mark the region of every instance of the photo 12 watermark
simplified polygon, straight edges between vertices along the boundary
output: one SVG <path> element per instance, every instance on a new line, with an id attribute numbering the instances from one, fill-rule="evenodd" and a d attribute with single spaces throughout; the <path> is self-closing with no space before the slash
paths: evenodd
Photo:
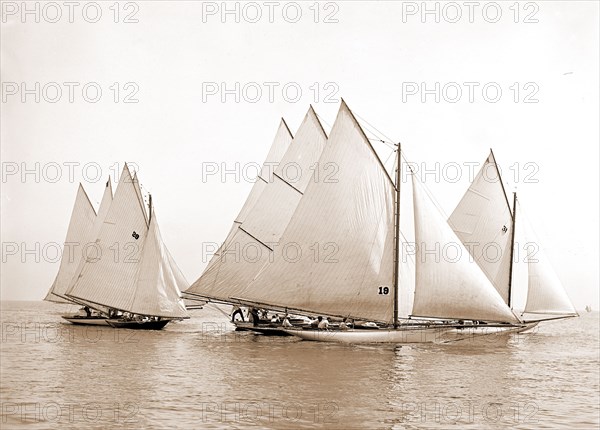
<path id="1" fill-rule="evenodd" d="M 453 184 L 465 180 L 472 184 L 480 170 L 482 179 L 487 183 L 497 183 L 501 181 L 501 177 L 509 180 L 514 184 L 534 184 L 539 183 L 538 175 L 540 171 L 540 165 L 534 161 L 515 162 L 508 167 L 503 169 L 500 165 L 493 163 L 470 162 L 466 161 L 461 163 L 452 161 L 450 162 L 407 162 L 403 163 L 402 168 L 401 182 L 406 183 L 411 182 L 413 174 L 422 183 L 448 183 Z"/>
<path id="2" fill-rule="evenodd" d="M 272 103 L 281 102 L 292 103 L 305 102 L 308 98 L 311 103 L 339 103 L 341 99 L 339 95 L 340 91 L 339 85 L 334 81 L 303 83 L 292 81 L 283 82 L 271 81 L 255 82 L 257 81 L 213 82 L 202 82 L 202 103 L 214 101 L 225 103 L 257 103 L 261 102 Z"/>
<path id="3" fill-rule="evenodd" d="M 126 1 L 101 1 L 97 2 L 63 1 L 2 1 L 0 5 L 1 13 L 1 21 L 4 25 L 9 22 L 13 23 L 30 24 L 84 23 L 95 24 L 104 21 L 126 24 L 139 24 L 139 16 L 140 6 L 138 2 Z"/>
<path id="4" fill-rule="evenodd" d="M 91 242 L 66 242 L 62 243 L 52 242 L 24 242 L 2 241 L 2 263 L 5 264 L 10 261 L 17 261 L 23 264 L 42 263 L 58 263 L 62 262 L 72 264 L 81 261 L 91 264 L 106 264 L 110 265 L 131 264 L 137 264 L 141 261 L 142 253 L 142 244 L 145 238 L 143 227 L 139 231 L 131 230 L 130 239 L 122 242 L 114 242 L 107 244 L 101 244 L 95 241 Z"/>
<path id="5" fill-rule="evenodd" d="M 340 167 L 336 162 L 327 162 L 321 163 L 317 161 L 306 167 L 295 161 L 282 163 L 276 162 L 266 162 L 262 164 L 255 162 L 242 163 L 238 162 L 233 163 L 212 161 L 204 161 L 200 163 L 201 182 L 206 183 L 214 182 L 223 183 L 255 183 L 256 181 L 271 182 L 280 180 L 292 186 L 309 180 L 315 183 L 335 184 L 339 182 L 338 176 Z"/>
<path id="6" fill-rule="evenodd" d="M 66 323 L 50 323 L 28 322 L 14 323 L 4 322 L 0 325 L 1 329 L 1 339 L 2 343 L 13 344 L 32 344 L 47 343 L 51 344 L 62 343 L 86 343 L 95 344 L 99 342 L 108 342 L 121 344 L 126 343 L 131 344 L 135 344 L 139 342 L 138 332 L 131 330 L 113 330 L 107 327 L 86 325 L 82 326 L 77 326 Z"/>
<path id="7" fill-rule="evenodd" d="M 458 425 L 462 423 L 487 425 L 498 423 L 517 425 L 528 424 L 533 425 L 538 423 L 537 414 L 540 408 L 536 402 L 513 402 L 507 403 L 472 401 L 440 402 L 435 401 L 425 401 L 421 402 L 403 402 L 401 408 L 402 422 L 416 424 L 439 424 Z"/>
<path id="8" fill-rule="evenodd" d="M 419 102 L 424 103 L 485 103 L 494 104 L 506 99 L 514 103 L 535 104 L 540 102 L 538 95 L 541 87 L 535 82 L 521 82 L 501 83 L 492 81 L 482 82 L 477 81 L 455 82 L 402 82 L 401 97 L 403 103 Z"/>
<path id="9" fill-rule="evenodd" d="M 119 103 L 132 104 L 139 103 L 138 94 L 141 87 L 134 81 L 123 82 L 102 83 L 94 81 L 79 82 L 75 81 L 59 82 L 54 81 L 46 82 L 24 82 L 2 81 L 2 103 L 48 103 L 52 104 L 59 103 L 82 103 L 93 104 L 103 101 L 109 101 L 113 103 Z"/>
<path id="10" fill-rule="evenodd" d="M 278 23 L 296 24 L 303 21 L 319 24 L 339 24 L 339 3 L 330 1 L 324 2 L 317 1 L 307 2 L 280 2 L 276 1 L 258 2 L 251 1 L 245 2 L 234 1 L 224 2 L 205 2 L 201 2 L 202 9 L 201 14 L 203 24 L 209 23 L 236 24 L 244 23 L 248 24 L 267 23 L 271 24 Z"/>
<path id="11" fill-rule="evenodd" d="M 221 245 L 215 242 L 202 242 L 201 249 L 202 263 L 209 262 L 215 256 L 221 264 L 263 264 L 267 262 L 273 265 L 277 260 L 289 263 L 297 263 L 304 258 L 316 264 L 334 264 L 339 262 L 339 256 L 340 246 L 335 241 L 321 242 L 316 242 L 308 244 L 302 244 L 294 241 L 286 242 L 261 241 L 255 238 L 254 240 L 246 243 L 235 242 Z M 247 235 L 252 236 L 251 234 L 243 230 Z"/>
<path id="12" fill-rule="evenodd" d="M 507 1 L 493 2 L 465 1 L 461 2 L 451 1 L 402 1 L 401 6 L 401 20 L 403 24 L 417 22 L 425 24 L 433 24 L 445 23 L 449 24 L 466 23 L 472 24 L 479 23 L 495 24 L 501 22 L 511 22 L 517 24 L 538 24 L 540 7 L 538 2 Z"/>
<path id="13" fill-rule="evenodd" d="M 400 260 L 404 263 L 412 262 L 429 263 L 458 263 L 462 262 L 483 264 L 484 263 L 495 264 L 507 259 L 512 259 L 513 263 L 523 263 L 534 264 L 539 263 L 538 256 L 541 247 L 536 241 L 529 241 L 521 243 L 517 241 L 511 244 L 510 239 L 512 226 L 508 223 L 498 226 L 497 241 L 482 242 L 474 241 L 457 242 L 453 241 L 443 242 L 419 242 L 403 241 L 400 248 Z"/>
<path id="14" fill-rule="evenodd" d="M 335 424 L 339 422 L 340 407 L 336 402 L 326 401 L 304 404 L 297 402 L 265 402 L 261 401 L 239 402 L 201 402 L 201 423 L 216 423 L 225 425 L 242 424 L 264 425 L 268 424 L 291 425 L 295 423 L 320 424 Z"/>
<path id="15" fill-rule="evenodd" d="M 58 424 L 105 425 L 121 425 L 138 423 L 140 409 L 138 403 L 101 403 L 95 402 L 85 403 L 75 402 L 69 403 L 47 402 L 2 402 L 2 422 L 5 426 L 8 422 L 25 424 L 44 423 L 53 425 Z"/>
<path id="16" fill-rule="evenodd" d="M 23 183 L 51 183 L 53 184 L 61 182 L 74 183 L 83 182 L 92 184 L 108 180 L 109 177 L 116 182 L 120 182 L 120 177 L 124 164 L 123 162 L 115 162 L 106 167 L 97 162 L 93 161 L 82 162 L 78 161 L 50 161 L 46 162 L 36 161 L 21 162 L 13 161 L 3 161 L 1 164 L 1 180 L 3 184 L 14 182 Z M 129 169 L 137 173 L 140 169 L 139 165 L 135 162 L 126 162 Z"/>

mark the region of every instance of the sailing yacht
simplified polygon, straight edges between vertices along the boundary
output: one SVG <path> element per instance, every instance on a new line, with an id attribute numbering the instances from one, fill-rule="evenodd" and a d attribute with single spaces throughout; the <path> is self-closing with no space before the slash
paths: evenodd
<path id="1" fill-rule="evenodd" d="M 515 307 L 515 290 L 523 296 L 526 291 L 526 300 L 520 311 L 520 318 L 531 327 L 542 321 L 573 317 L 578 315 L 566 292 L 543 251 L 537 247 L 523 246 L 520 251 L 525 251 L 525 256 L 519 255 L 518 245 L 535 244 L 539 243 L 534 236 L 532 230 L 526 221 L 517 199 L 517 192 L 513 193 L 513 202 L 511 207 L 494 153 L 491 149 L 489 155 L 467 191 L 449 218 L 448 222 L 462 242 L 471 244 L 469 251 L 476 262 L 511 309 Z M 518 276 L 515 270 L 517 264 L 523 265 L 522 276 Z"/>
<path id="2" fill-rule="evenodd" d="M 125 163 L 116 192 L 93 242 L 96 252 L 93 256 L 87 255 L 80 263 L 64 295 L 75 302 L 87 304 L 91 308 L 109 317 L 105 323 L 116 328 L 151 329 L 161 329 L 170 321 L 189 318 L 180 291 L 189 286 L 162 240 L 150 194 L 147 212 L 137 177 L 132 177 Z"/>
<path id="3" fill-rule="evenodd" d="M 251 223 L 252 212 L 238 230 L 240 248 L 250 243 L 261 252 L 262 258 L 250 263 L 244 259 L 221 264 L 216 276 L 209 277 L 207 270 L 188 292 L 205 298 L 211 295 L 210 288 L 219 287 L 219 300 L 228 303 L 307 315 L 322 315 L 379 323 L 373 330 L 356 329 L 329 331 L 287 328 L 285 332 L 307 339 L 358 343 L 365 342 L 411 343 L 436 341 L 459 325 L 458 320 L 486 321 L 485 334 L 523 330 L 523 326 L 478 266 L 467 259 L 449 262 L 418 258 L 414 262 L 414 302 L 408 315 L 399 315 L 400 285 L 409 283 L 410 275 L 400 270 L 399 251 L 402 244 L 400 226 L 400 181 L 402 158 L 398 147 L 396 182 L 392 179 L 347 105 L 343 101 L 328 139 L 322 132 L 324 143 L 318 159 L 318 168 L 300 189 L 284 181 L 267 189 L 282 190 L 269 196 L 264 192 L 264 203 L 258 205 L 262 222 Z M 413 175 L 412 193 L 401 193 L 413 198 L 414 210 L 412 214 L 416 241 L 425 248 L 440 243 L 453 243 L 469 254 L 445 220 L 429 200 Z M 327 166 L 335 166 L 335 176 L 325 181 Z M 312 141 L 308 139 L 297 147 L 299 151 Z M 301 135 L 301 127 L 294 141 Z"/>
<path id="4" fill-rule="evenodd" d="M 336 181 L 311 181 L 280 240 L 284 244 L 292 243 L 301 251 L 295 259 L 279 258 L 267 264 L 236 298 L 241 303 L 273 309 L 377 322 L 381 325 L 375 330 L 358 330 L 328 331 L 304 329 L 286 329 L 288 333 L 307 339 L 357 343 L 370 342 L 408 343 L 444 340 L 444 334 L 454 328 L 457 320 L 488 321 L 487 332 L 522 329 L 520 321 L 506 305 L 478 266 L 465 258 L 455 261 L 438 260 L 423 254 L 415 259 L 414 301 L 409 315 L 399 315 L 400 283 L 411 277 L 400 271 L 401 159 L 399 148 L 394 183 L 349 107 L 343 101 L 319 162 L 321 166 L 333 163 L 337 166 Z M 412 174 L 413 217 L 415 240 L 422 250 L 433 249 L 436 244 L 450 243 L 463 246 L 430 200 Z M 332 259 L 314 257 L 314 244 L 335 244 L 335 255 Z"/>

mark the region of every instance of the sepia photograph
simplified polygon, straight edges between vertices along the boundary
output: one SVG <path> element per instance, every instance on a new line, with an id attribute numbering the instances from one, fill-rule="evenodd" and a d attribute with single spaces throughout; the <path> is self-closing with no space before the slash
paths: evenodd
<path id="1" fill-rule="evenodd" d="M 592 0 L 394 1 L 0 0 L 0 150 L 1 166 L 0 227 L 2 254 L 0 277 L 0 429 L 11 429 L 596 429 L 600 428 L 600 2 Z"/>

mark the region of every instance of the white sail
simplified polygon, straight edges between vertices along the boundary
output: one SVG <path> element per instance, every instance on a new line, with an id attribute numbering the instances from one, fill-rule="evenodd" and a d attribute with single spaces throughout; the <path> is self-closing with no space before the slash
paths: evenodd
<path id="1" fill-rule="evenodd" d="M 147 221 L 140 202 L 141 193 L 138 191 L 126 165 L 123 169 L 117 189 L 96 242 L 99 258 L 89 257 L 67 295 L 75 298 L 118 309 L 125 310 L 130 302 L 138 265 L 142 255 L 144 243 L 148 229 Z"/>
<path id="2" fill-rule="evenodd" d="M 261 168 L 261 172 L 257 178 L 245 203 L 235 220 L 238 223 L 243 223 L 247 215 L 252 209 L 267 184 L 273 181 L 273 175 L 276 169 L 279 165 L 282 158 L 288 149 L 293 139 L 293 137 L 284 119 L 282 118 L 275 137 L 268 154 Z"/>
<path id="3" fill-rule="evenodd" d="M 242 229 L 263 243 L 277 243 L 288 224 L 306 188 L 313 177 L 313 173 L 318 167 L 318 162 L 327 141 L 327 137 L 316 114 L 311 106 L 298 130 L 297 134 L 275 171 L 272 180 L 265 188 L 253 208 L 242 224 Z M 330 166 L 330 174 L 334 172 L 336 166 Z M 328 177 L 315 179 L 328 181 Z"/>
<path id="4" fill-rule="evenodd" d="M 544 252 L 540 250 L 535 257 L 528 260 L 529 278 L 527 300 L 526 306 L 524 312 L 529 313 L 537 313 L 559 315 L 576 315 L 577 313 L 553 268 L 548 262 L 547 258 Z"/>
<path id="5" fill-rule="evenodd" d="M 343 101 L 327 143 L 319 161 L 319 181 L 310 181 L 302 198 L 274 253 L 274 259 L 239 296 L 243 300 L 279 308 L 286 308 L 328 315 L 348 316 L 378 321 L 392 322 L 393 314 L 393 240 L 394 186 L 348 107 Z M 323 180 L 329 162 L 337 167 L 336 172 L 328 181 Z"/>
<path id="6" fill-rule="evenodd" d="M 527 296 L 524 313 L 531 313 L 553 315 L 565 315 L 563 316 L 578 315 L 555 271 L 549 261 L 547 256 L 541 247 L 531 228 L 528 224 L 525 216 L 522 216 L 522 207 L 518 204 L 517 213 L 517 225 L 521 224 L 523 228 L 523 232 L 526 241 L 522 248 L 525 255 L 521 258 L 525 264 L 527 275 Z"/>
<path id="7" fill-rule="evenodd" d="M 134 177 L 129 180 L 131 180 L 137 196 L 137 200 L 140 206 L 140 209 L 143 214 L 145 219 L 148 220 L 148 215 L 146 210 L 146 206 L 144 200 L 138 178 L 137 177 L 137 172 L 135 172 L 133 176 Z"/>
<path id="8" fill-rule="evenodd" d="M 311 107 L 283 158 L 273 173 L 271 182 L 264 182 L 264 188 L 254 203 L 252 210 L 246 213 L 244 222 L 235 225 L 224 245 L 201 276 L 186 293 L 227 301 L 231 296 L 237 296 L 273 256 L 272 252 L 276 248 L 282 233 L 288 225 L 309 182 L 317 162 L 324 148 L 327 138 L 314 111 Z M 290 169 L 294 169 L 293 180 L 285 181 L 292 175 Z"/>
<path id="9" fill-rule="evenodd" d="M 177 268 L 172 266 L 172 259 L 162 244 L 155 220 L 154 227 L 149 228 L 138 183 L 130 174 L 125 164 L 113 201 L 110 206 L 96 242 L 100 257 L 96 259 L 88 259 L 78 275 L 74 284 L 67 293 L 68 297 L 103 306 L 141 314 L 171 318 L 178 318 L 186 316 L 180 297 L 173 287 L 186 286 Z"/>
<path id="10" fill-rule="evenodd" d="M 505 301 L 516 309 L 522 309 L 524 313 L 536 313 L 558 315 L 576 315 L 575 310 L 559 280 L 543 252 L 526 224 L 526 218 L 522 216 L 520 206 L 512 209 L 516 212 L 516 223 L 512 222 L 512 215 L 492 151 L 476 178 L 448 221 L 463 243 L 469 244 L 468 248 L 475 260 L 494 285 Z M 512 272 L 510 262 L 511 250 L 514 254 Z M 512 229 L 515 229 L 515 243 L 511 241 Z M 509 282 L 511 278 L 511 297 L 509 302 Z M 530 260 L 528 253 L 535 253 Z M 486 254 L 486 246 L 490 251 Z"/>
<path id="11" fill-rule="evenodd" d="M 107 181 L 105 187 L 98 211 L 94 224 L 92 238 L 92 242 L 97 238 L 101 228 L 103 224 L 113 199 L 112 186 L 110 175 Z"/>
<path id="12" fill-rule="evenodd" d="M 136 276 L 134 293 L 130 298 L 130 302 L 124 309 L 137 314 L 176 318 L 188 318 L 188 314 L 180 294 L 181 290 L 186 289 L 189 285 L 168 251 L 162 240 L 154 211 L 151 216 L 150 225 L 144 245 L 143 252 Z"/>
<path id="13" fill-rule="evenodd" d="M 60 303 L 71 303 L 72 301 L 65 298 L 64 296 L 69 286 L 71 280 L 75 274 L 81 260 L 85 245 L 90 241 L 93 241 L 93 228 L 96 217 L 95 211 L 82 185 L 80 183 L 77 193 L 76 198 L 68 228 L 58 273 L 51 287 L 44 300 Z"/>
<path id="14" fill-rule="evenodd" d="M 78 265 L 64 292 L 67 292 L 71 290 L 88 259 L 94 260 L 100 257 L 100 251 L 96 243 L 96 239 L 97 239 L 113 199 L 112 186 L 110 176 L 105 185 L 105 187 L 101 202 L 92 228 L 92 232 L 87 241 Z M 78 300 L 77 302 L 82 304 L 86 302 Z"/>
<path id="15" fill-rule="evenodd" d="M 401 237 L 399 255 L 399 271 L 398 312 L 399 318 L 406 318 L 412 314 L 415 289 L 415 253 L 416 255 L 415 242 L 414 220 L 413 211 L 412 184 L 409 166 L 403 161 L 400 191 L 400 225 Z"/>
<path id="16" fill-rule="evenodd" d="M 293 137 L 284 119 L 282 118 L 268 154 L 261 168 L 261 171 L 254 184 L 245 202 L 224 241 L 209 261 L 203 273 L 204 281 L 212 284 L 218 272 L 214 267 L 218 262 L 223 252 L 237 232 L 239 226 L 253 207 L 268 183 L 272 182 L 274 173 L 276 168 L 280 163 L 281 159 L 291 144 Z"/>
<path id="17" fill-rule="evenodd" d="M 448 220 L 448 222 L 456 234 L 467 248 L 474 259 L 492 283 L 505 302 L 509 304 L 509 290 L 512 225 L 512 215 L 493 154 L 491 152 L 469 188 Z"/>
<path id="18" fill-rule="evenodd" d="M 517 323 L 518 321 L 489 280 L 475 262 L 471 261 L 467 250 L 437 209 L 426 195 L 422 187 L 413 176 L 413 190 L 416 242 L 418 249 L 416 261 L 416 283 L 413 316 L 461 319 Z"/>

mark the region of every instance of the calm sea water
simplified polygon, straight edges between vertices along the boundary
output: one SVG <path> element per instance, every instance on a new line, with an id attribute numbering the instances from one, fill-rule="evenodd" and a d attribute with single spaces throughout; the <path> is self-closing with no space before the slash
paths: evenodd
<path id="1" fill-rule="evenodd" d="M 194 311 L 192 320 L 168 325 L 163 331 L 143 332 L 96 327 L 79 327 L 61 323 L 60 314 L 77 308 L 38 302 L 2 302 L 1 376 L 2 428 L 158 428 L 384 428 L 392 429 L 415 428 L 599 428 L 599 313 L 584 313 L 580 318 L 546 323 L 533 333 L 450 344 L 391 347 L 328 344 L 234 332 L 226 317 L 214 308 Z"/>

